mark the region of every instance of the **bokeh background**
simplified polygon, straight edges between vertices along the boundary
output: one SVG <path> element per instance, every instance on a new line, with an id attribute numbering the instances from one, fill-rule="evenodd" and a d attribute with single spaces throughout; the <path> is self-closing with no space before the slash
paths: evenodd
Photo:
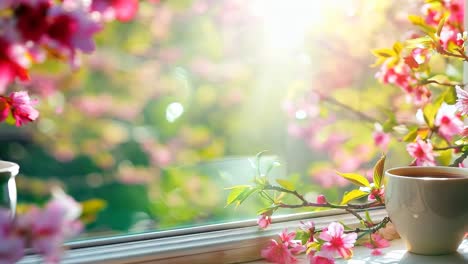
<path id="1" fill-rule="evenodd" d="M 312 201 L 318 194 L 325 194 L 329 200 L 339 201 L 343 192 L 351 187 L 335 174 L 335 169 L 346 172 L 357 171 L 367 174 L 382 151 L 388 151 L 389 164 L 407 164 L 410 160 L 403 144 L 393 139 L 385 150 L 375 147 L 372 136 L 377 120 L 383 127 L 393 106 L 410 110 L 398 88 L 379 84 L 374 76 L 378 69 L 369 66 L 375 62 L 370 49 L 390 46 L 395 40 L 404 39 L 408 29 L 407 14 L 418 12 L 422 1 L 325 0 L 172 0 L 168 1 L 141 1 L 137 18 L 129 23 L 110 23 L 97 37 L 98 49 L 94 54 L 82 57 L 82 68 L 72 72 L 68 65 L 50 60 L 32 70 L 33 81 L 26 87 L 40 99 L 41 116 L 39 121 L 20 129 L 0 123 L 0 159 L 18 162 L 22 173 L 17 177 L 20 202 L 42 204 L 49 197 L 51 188 L 58 185 L 80 202 L 91 199 L 88 210 L 99 212 L 91 216 L 83 237 L 161 230 L 255 218 L 263 202 L 253 197 L 237 209 L 224 207 L 228 192 L 224 187 L 250 183 L 255 172 L 248 161 L 259 152 L 267 149 L 264 168 L 276 158 L 283 164 L 274 170 L 272 177 L 289 178 Z M 296 212 L 284 210 L 282 214 Z"/>

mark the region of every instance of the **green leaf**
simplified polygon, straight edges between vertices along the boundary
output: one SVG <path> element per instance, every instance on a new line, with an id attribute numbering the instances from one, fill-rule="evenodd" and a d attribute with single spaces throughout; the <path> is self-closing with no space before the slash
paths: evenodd
<path id="1" fill-rule="evenodd" d="M 415 127 L 413 128 L 404 136 L 402 140 L 405 142 L 413 142 L 416 138 L 418 134 L 418 127 Z"/>
<path id="2" fill-rule="evenodd" d="M 337 174 L 351 182 L 356 185 L 363 187 L 370 187 L 370 183 L 369 182 L 364 176 L 354 173 L 343 173 L 337 172 Z"/>
<path id="3" fill-rule="evenodd" d="M 408 18 L 410 22 L 414 25 L 418 26 L 421 30 L 430 35 L 432 35 L 436 33 L 437 31 L 435 28 L 430 26 L 426 23 L 424 18 L 420 16 L 413 15 L 409 15 Z"/>
<path id="4" fill-rule="evenodd" d="M 249 190 L 250 188 L 250 186 L 246 185 L 239 185 L 241 186 L 237 186 L 231 187 L 231 191 L 227 198 L 226 206 L 228 206 L 242 198 L 241 196 L 244 192 Z"/>
<path id="5" fill-rule="evenodd" d="M 236 207 L 243 203 L 247 198 L 258 190 L 257 188 L 253 188 L 251 189 L 247 189 L 242 192 L 238 197 L 236 205 Z"/>
<path id="6" fill-rule="evenodd" d="M 373 223 L 373 222 L 370 216 L 369 211 L 366 210 L 365 213 L 365 220 L 366 218 L 367 222 L 372 223 Z"/>
<path id="7" fill-rule="evenodd" d="M 427 79 L 426 81 L 434 81 L 438 83 L 446 83 L 450 82 L 450 80 L 447 75 L 443 74 L 438 74 L 436 75 L 435 75 Z M 436 85 L 438 84 L 433 84 Z"/>
<path id="8" fill-rule="evenodd" d="M 430 48 L 434 47 L 435 43 L 433 39 L 432 38 L 428 36 L 425 36 L 423 37 L 412 39 L 405 41 L 404 45 L 406 49 L 423 48 Z"/>
<path id="9" fill-rule="evenodd" d="M 382 187 L 381 186 L 385 161 L 386 156 L 384 154 L 379 160 L 374 167 L 373 172 L 373 177 L 374 185 L 378 188 Z"/>
<path id="10" fill-rule="evenodd" d="M 346 192 L 342 199 L 341 204 L 341 205 L 345 205 L 349 203 L 350 201 L 355 200 L 366 196 L 370 193 L 362 191 L 357 189 L 351 191 L 350 192 Z"/>
<path id="11" fill-rule="evenodd" d="M 446 20 L 446 16 L 444 15 L 439 22 L 437 29 L 437 36 L 441 37 L 440 36 L 440 35 Z"/>
<path id="12" fill-rule="evenodd" d="M 285 179 L 278 179 L 276 180 L 278 184 L 282 186 L 284 188 L 288 190 L 293 191 L 295 190 L 295 187 L 293 183 Z"/>
<path id="13" fill-rule="evenodd" d="M 436 158 L 438 162 L 441 166 L 447 166 L 451 164 L 452 160 L 452 156 L 453 150 L 452 150 L 448 149 L 450 150 L 437 151 L 438 155 Z"/>
<path id="14" fill-rule="evenodd" d="M 371 50 L 372 54 L 377 57 L 380 58 L 390 58 L 396 56 L 396 54 L 394 50 L 386 48 L 380 48 L 382 49 L 377 49 Z"/>
<path id="15" fill-rule="evenodd" d="M 456 103 L 457 98 L 456 91 L 455 87 L 449 87 L 445 93 L 444 100 L 447 104 L 452 105 Z"/>
<path id="16" fill-rule="evenodd" d="M 394 51 L 397 56 L 399 56 L 403 48 L 403 47 L 402 43 L 401 43 L 397 41 L 397 42 L 394 43 L 393 48 Z"/>
<path id="17" fill-rule="evenodd" d="M 445 94 L 442 94 L 436 99 L 434 103 L 429 103 L 424 106 L 423 111 L 424 119 L 428 126 L 431 128 L 434 126 L 434 121 L 437 113 L 441 105 L 444 100 L 445 96 Z"/>

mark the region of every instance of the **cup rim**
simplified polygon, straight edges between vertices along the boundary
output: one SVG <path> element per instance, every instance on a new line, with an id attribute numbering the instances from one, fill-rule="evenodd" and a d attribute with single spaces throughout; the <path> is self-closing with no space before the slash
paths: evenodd
<path id="1" fill-rule="evenodd" d="M 10 177 L 13 177 L 17 175 L 19 171 L 19 165 L 13 162 L 6 161 L 0 160 L 0 174 L 9 173 L 10 173 Z"/>
<path id="2" fill-rule="evenodd" d="M 436 181 L 440 180 L 449 181 L 468 181 L 468 168 L 451 167 L 443 166 L 402 166 L 400 167 L 394 167 L 386 170 L 385 173 L 386 176 L 403 179 L 419 180 L 426 181 L 432 181 L 432 180 Z M 422 170 L 431 170 L 431 169 L 447 171 L 452 171 L 454 175 L 466 175 L 466 177 L 461 178 L 439 177 L 428 178 L 424 177 L 415 177 L 399 175 L 393 173 L 393 171 L 398 170 L 411 170 L 415 171 Z"/>

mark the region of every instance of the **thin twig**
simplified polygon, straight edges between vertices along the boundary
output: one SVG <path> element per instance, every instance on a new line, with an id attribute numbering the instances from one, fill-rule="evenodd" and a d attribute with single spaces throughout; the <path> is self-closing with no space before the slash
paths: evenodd
<path id="1" fill-rule="evenodd" d="M 376 118 L 369 116 L 364 113 L 349 106 L 331 97 L 326 96 L 322 94 L 319 94 L 320 98 L 324 101 L 329 103 L 340 107 L 354 114 L 360 118 L 366 121 L 370 122 L 375 123 L 379 122 Z"/>
<path id="2" fill-rule="evenodd" d="M 468 146 L 468 144 L 463 144 L 459 145 L 453 145 L 445 147 L 439 147 L 441 148 L 434 147 L 433 150 L 438 151 L 445 150 L 454 149 L 458 149 L 463 147 Z"/>

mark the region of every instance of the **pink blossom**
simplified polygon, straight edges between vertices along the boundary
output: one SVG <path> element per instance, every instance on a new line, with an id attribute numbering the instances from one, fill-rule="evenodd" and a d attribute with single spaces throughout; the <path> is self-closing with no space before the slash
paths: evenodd
<path id="1" fill-rule="evenodd" d="M 276 240 L 272 239 L 267 247 L 261 250 L 261 256 L 267 260 L 269 262 L 281 264 L 286 264 L 295 263 L 297 262 L 297 258 L 293 255 L 290 249 L 286 245 L 282 243 L 278 243 Z"/>
<path id="2" fill-rule="evenodd" d="M 111 20 L 115 18 L 121 22 L 128 22 L 134 18 L 138 10 L 138 0 L 93 0 L 91 6 L 91 11 L 95 11 L 101 13 L 101 14 L 105 20 Z"/>
<path id="3" fill-rule="evenodd" d="M 461 114 L 466 115 L 468 115 L 468 91 L 466 91 L 459 86 L 456 86 L 457 99 L 456 104 L 457 109 L 459 110 Z"/>
<path id="4" fill-rule="evenodd" d="M 312 233 L 316 232 L 315 231 L 315 225 L 313 221 L 308 221 L 306 222 L 300 221 L 301 225 L 300 224 L 300 229 L 307 232 Z"/>
<path id="5" fill-rule="evenodd" d="M 458 29 L 453 26 L 449 25 L 451 24 L 446 24 L 442 29 L 441 33 L 440 34 L 440 39 L 439 41 L 443 48 L 447 50 L 449 46 L 449 43 L 457 44 L 457 39 Z"/>
<path id="6" fill-rule="evenodd" d="M 333 256 L 325 256 L 321 254 L 323 251 L 321 251 L 314 255 L 310 254 L 309 257 L 309 263 L 312 264 L 334 264 L 335 262 Z"/>
<path id="7" fill-rule="evenodd" d="M 443 5 L 449 10 L 450 14 L 448 21 L 454 24 L 463 25 L 464 19 L 464 15 L 465 1 L 461 0 L 445 0 L 447 1 L 442 1 Z"/>
<path id="8" fill-rule="evenodd" d="M 382 188 L 373 188 L 370 193 L 368 197 L 369 202 L 370 201 L 374 201 L 378 198 L 379 200 L 383 202 L 384 200 L 385 194 L 384 187 L 380 187 Z"/>
<path id="9" fill-rule="evenodd" d="M 13 82 L 17 78 L 22 81 L 26 81 L 30 79 L 26 68 L 29 66 L 29 61 L 25 50 L 23 46 L 17 45 L 13 45 L 10 41 L 0 36 L 0 93 L 3 93 L 8 85 Z"/>
<path id="10" fill-rule="evenodd" d="M 47 16 L 49 9 L 51 6 L 51 2 L 47 0 L 42 0 L 38 1 L 22 1 L 15 9 L 16 27 L 21 36 L 24 41 L 32 41 L 36 42 L 40 40 L 48 29 L 49 24 Z"/>
<path id="11" fill-rule="evenodd" d="M 293 254 L 299 254 L 305 250 L 305 246 L 303 246 L 299 240 L 294 240 L 296 233 L 294 232 L 288 233 L 286 229 L 280 234 L 280 243 L 272 239 L 269 244 L 266 248 L 262 249 L 261 256 L 270 262 L 284 264 L 294 263 L 298 260 Z"/>
<path id="12" fill-rule="evenodd" d="M 13 116 L 16 121 L 16 126 L 20 126 L 28 122 L 33 121 L 39 117 L 39 112 L 32 107 L 38 102 L 35 100 L 31 100 L 27 92 L 22 91 L 20 92 L 15 92 L 11 93 L 9 97 L 11 105 L 11 111 Z"/>
<path id="13" fill-rule="evenodd" d="M 372 135 L 374 140 L 375 145 L 381 149 L 382 151 L 386 151 L 388 147 L 388 145 L 390 141 L 390 135 L 386 133 L 381 130 L 375 130 Z"/>
<path id="14" fill-rule="evenodd" d="M 0 209 L 0 264 L 6 264 L 15 263 L 21 259 L 24 255 L 25 243 L 24 239 L 16 234 L 16 229 L 12 221 L 10 212 L 4 209 Z"/>
<path id="15" fill-rule="evenodd" d="M 77 219 L 81 213 L 81 206 L 69 196 L 68 196 L 61 191 L 56 191 L 54 194 L 54 198 L 49 202 L 43 210 L 32 210 L 25 216 L 28 218 L 31 225 L 31 245 L 34 250 L 40 254 L 43 255 L 46 260 L 52 262 L 58 262 L 60 256 L 62 252 L 62 245 L 65 240 L 75 235 L 81 231 L 82 225 Z"/>
<path id="16" fill-rule="evenodd" d="M 7 99 L 3 97 L 0 97 L 0 122 L 4 121 L 9 115 L 10 113 L 10 109 L 11 107 Z"/>
<path id="17" fill-rule="evenodd" d="M 435 159 L 433 151 L 433 147 L 431 143 L 430 142 L 426 142 L 418 138 L 415 142 L 408 144 L 406 148 L 407 152 L 414 158 L 416 159 L 414 163 L 418 166 L 435 166 Z"/>
<path id="18" fill-rule="evenodd" d="M 435 125 L 438 126 L 438 133 L 443 137 L 449 141 L 451 141 L 453 136 L 461 133 L 464 128 L 464 124 L 460 117 L 461 116 L 456 115 L 455 111 L 456 111 L 454 106 L 450 106 L 444 103 L 440 108 L 436 117 L 435 121 Z"/>
<path id="19" fill-rule="evenodd" d="M 344 226 L 336 222 L 332 222 L 320 235 L 320 239 L 324 240 L 325 242 L 322 246 L 321 250 L 333 252 L 337 252 L 340 256 L 346 259 L 350 258 L 352 255 L 351 249 L 353 248 L 357 238 L 357 233 L 344 234 Z"/>
<path id="20" fill-rule="evenodd" d="M 257 223 L 258 224 L 260 228 L 264 229 L 268 227 L 271 223 L 271 214 L 264 213 L 258 218 Z"/>
<path id="21" fill-rule="evenodd" d="M 84 10 L 80 8 L 73 9 L 71 10 L 65 9 L 61 6 L 56 5 L 51 8 L 48 15 L 49 25 L 46 33 L 42 39 L 42 43 L 61 55 L 69 58 L 72 65 L 76 64 L 75 54 L 77 49 L 83 51 L 81 52 L 89 53 L 95 50 L 95 44 L 92 38 L 94 34 L 101 30 L 101 25 L 92 19 L 90 15 Z"/>
<path id="22" fill-rule="evenodd" d="M 317 198 L 316 202 L 319 204 L 326 204 L 327 202 L 326 197 L 323 195 L 321 194 L 317 196 Z"/>
<path id="23" fill-rule="evenodd" d="M 382 255 L 382 253 L 380 250 L 381 248 L 385 248 L 390 246 L 390 242 L 377 233 L 373 233 L 372 235 L 371 233 L 371 238 L 370 242 L 365 243 L 364 246 L 369 248 L 372 249 L 373 249 L 371 254 L 375 256 Z"/>

